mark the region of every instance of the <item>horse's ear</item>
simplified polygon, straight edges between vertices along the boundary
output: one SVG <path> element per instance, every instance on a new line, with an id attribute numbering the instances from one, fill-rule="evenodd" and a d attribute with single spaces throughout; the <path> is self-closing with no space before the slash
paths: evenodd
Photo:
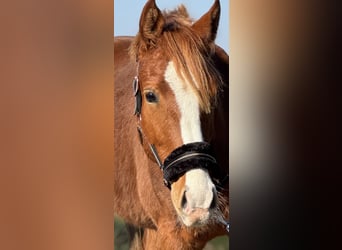
<path id="1" fill-rule="evenodd" d="M 219 0 L 215 0 L 215 2 L 207 13 L 205 14 L 198 20 L 192 25 L 193 29 L 198 32 L 200 36 L 204 39 L 209 42 L 213 42 L 215 40 L 217 32 L 220 16 L 220 4 Z"/>
<path id="2" fill-rule="evenodd" d="M 155 0 L 149 0 L 145 5 L 142 12 L 140 19 L 139 28 L 139 32 L 141 36 L 145 42 L 147 46 L 147 48 L 155 45 L 157 40 L 161 34 L 162 32 L 165 21 L 161 12 L 157 6 L 155 2 Z"/>

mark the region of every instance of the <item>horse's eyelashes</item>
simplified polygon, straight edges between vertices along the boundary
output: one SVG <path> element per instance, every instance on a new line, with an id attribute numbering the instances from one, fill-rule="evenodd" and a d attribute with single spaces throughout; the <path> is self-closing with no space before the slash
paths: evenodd
<path id="1" fill-rule="evenodd" d="M 158 100 L 156 94 L 151 91 L 149 91 L 145 93 L 145 97 L 147 101 L 147 102 L 152 103 L 156 103 Z"/>

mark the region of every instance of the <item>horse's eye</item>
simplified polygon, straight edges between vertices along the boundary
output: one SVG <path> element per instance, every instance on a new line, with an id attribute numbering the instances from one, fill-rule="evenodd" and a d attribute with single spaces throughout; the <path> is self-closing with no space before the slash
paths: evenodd
<path id="1" fill-rule="evenodd" d="M 157 102 L 157 98 L 155 94 L 152 92 L 150 91 L 145 93 L 146 100 L 150 103 L 155 103 Z"/>

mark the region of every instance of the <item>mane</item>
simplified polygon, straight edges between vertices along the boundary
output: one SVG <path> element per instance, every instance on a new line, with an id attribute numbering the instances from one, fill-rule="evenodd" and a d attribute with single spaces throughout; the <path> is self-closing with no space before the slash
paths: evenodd
<path id="1" fill-rule="evenodd" d="M 130 48 L 130 55 L 136 60 L 149 50 L 159 47 L 162 48 L 166 56 L 174 63 L 177 73 L 182 79 L 184 83 L 194 90 L 197 96 L 201 110 L 209 114 L 216 101 L 217 93 L 221 88 L 222 80 L 220 75 L 214 66 L 212 57 L 215 52 L 215 43 L 206 43 L 191 27 L 193 22 L 183 4 L 176 9 L 171 11 L 163 11 L 165 22 L 162 33 L 155 44 L 148 44 L 142 39 L 140 34 L 138 33 L 133 42 Z"/>

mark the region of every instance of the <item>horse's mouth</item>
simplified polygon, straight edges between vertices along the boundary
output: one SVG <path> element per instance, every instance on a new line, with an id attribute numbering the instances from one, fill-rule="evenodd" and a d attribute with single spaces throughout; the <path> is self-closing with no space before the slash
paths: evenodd
<path id="1" fill-rule="evenodd" d="M 209 220 L 210 216 L 210 212 L 209 209 L 196 208 L 189 211 L 184 211 L 180 214 L 180 218 L 184 225 L 188 227 L 197 227 L 205 225 Z"/>

